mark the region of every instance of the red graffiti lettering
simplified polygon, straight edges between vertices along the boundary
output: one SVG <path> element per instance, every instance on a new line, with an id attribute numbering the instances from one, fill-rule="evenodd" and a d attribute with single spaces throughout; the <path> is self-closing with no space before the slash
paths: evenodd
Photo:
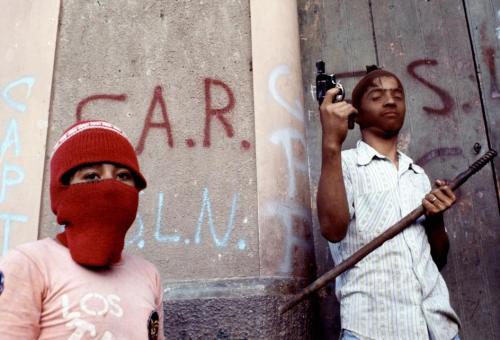
<path id="1" fill-rule="evenodd" d="M 139 141 L 135 151 L 139 154 L 143 153 L 146 138 L 151 128 L 158 128 L 165 129 L 167 134 L 167 143 L 171 148 L 174 145 L 172 132 L 167 110 L 166 104 L 163 97 L 162 92 L 162 86 L 157 86 L 154 91 L 154 94 L 149 107 L 142 132 Z M 153 122 L 153 116 L 155 109 L 158 104 L 160 105 L 163 122 Z"/>
<path id="2" fill-rule="evenodd" d="M 225 130 L 228 137 L 232 138 L 234 135 L 234 130 L 232 125 L 223 114 L 229 112 L 234 108 L 235 104 L 235 100 L 234 95 L 231 89 L 224 82 L 215 79 L 205 78 L 205 120 L 204 135 L 203 146 L 208 148 L 211 144 L 210 125 L 213 117 L 217 118 L 222 124 Z M 218 86 L 222 87 L 225 91 L 228 97 L 228 102 L 226 106 L 222 108 L 212 108 L 212 97 L 211 90 L 212 86 Z"/>
<path id="3" fill-rule="evenodd" d="M 85 98 L 80 101 L 77 106 L 76 111 L 76 120 L 81 122 L 82 118 L 82 113 L 83 107 L 87 105 L 89 102 L 99 100 L 106 100 L 121 101 L 125 101 L 127 97 L 125 94 L 118 95 L 102 94 L 96 94 L 98 95 L 93 95 Z"/>
<path id="4" fill-rule="evenodd" d="M 454 101 L 452 97 L 444 90 L 425 79 L 416 73 L 415 70 L 418 67 L 422 65 L 429 65 L 434 66 L 438 64 L 437 60 L 431 59 L 425 59 L 421 60 L 417 60 L 412 62 L 407 66 L 407 70 L 410 75 L 435 92 L 439 97 L 443 103 L 443 107 L 439 109 L 424 106 L 422 109 L 428 113 L 443 114 L 450 113 L 454 106 Z"/>
<path id="5" fill-rule="evenodd" d="M 490 94 L 492 98 L 497 99 L 495 98 L 500 98 L 500 92 L 498 88 L 498 85 L 496 75 L 495 51 L 493 47 L 486 47 L 488 48 L 483 49 L 483 59 L 488 68 L 489 73 L 490 77 Z"/>
<path id="6" fill-rule="evenodd" d="M 241 140 L 241 145 L 242 149 L 247 150 L 250 148 L 251 144 L 251 143 L 245 140 L 243 140 L 242 142 Z"/>
<path id="7" fill-rule="evenodd" d="M 335 74 L 337 80 L 338 79 L 353 78 L 362 77 L 367 74 L 367 72 L 363 70 L 359 70 L 361 71 L 344 72 L 338 73 Z"/>
<path id="8" fill-rule="evenodd" d="M 229 118 L 225 114 L 233 110 L 235 106 L 235 97 L 233 92 L 227 84 L 220 80 L 209 78 L 204 78 L 205 112 L 203 132 L 203 147 L 211 147 L 211 132 L 212 122 L 215 118 L 222 126 L 226 135 L 230 138 L 235 137 L 235 130 Z M 163 88 L 157 85 L 154 90 L 144 122 L 143 128 L 136 146 L 136 152 L 140 155 L 144 151 L 147 139 L 152 128 L 165 130 L 167 139 L 166 140 L 167 144 L 173 149 L 174 145 L 173 128 L 170 121 L 170 115 L 167 109 L 166 101 L 163 95 Z M 84 108 L 88 103 L 98 100 L 103 100 L 124 101 L 128 98 L 126 94 L 112 95 L 114 94 L 97 94 L 82 99 L 78 104 L 76 110 L 76 120 L 81 122 Z M 185 146 L 189 148 L 193 148 L 198 144 L 195 138 L 185 138 Z M 241 150 L 248 151 L 251 147 L 251 142 L 241 139 L 240 144 Z M 227 97 L 227 104 L 220 104 L 219 98 L 221 92 L 222 94 L 222 103 L 224 103 L 224 97 Z M 160 110 L 161 116 L 156 111 Z"/>
<path id="9" fill-rule="evenodd" d="M 458 156 L 463 154 L 463 150 L 461 148 L 455 147 L 447 148 L 449 147 L 444 147 L 440 148 L 434 149 L 426 153 L 417 160 L 416 163 L 421 166 L 423 166 L 428 163 L 435 158 L 439 157 L 450 156 Z"/>

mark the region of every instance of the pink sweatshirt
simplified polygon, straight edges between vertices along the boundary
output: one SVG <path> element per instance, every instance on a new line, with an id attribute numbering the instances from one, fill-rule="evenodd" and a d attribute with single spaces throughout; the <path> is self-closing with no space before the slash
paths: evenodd
<path id="1" fill-rule="evenodd" d="M 0 340 L 37 339 L 99 339 L 103 340 L 120 339 L 148 339 L 149 329 L 154 328 L 155 311 L 159 320 L 159 332 L 158 339 L 163 339 L 163 318 L 162 291 L 159 274 L 153 265 L 140 257 L 124 254 L 121 261 L 109 269 L 96 271 L 82 267 L 73 261 L 67 249 L 52 239 L 48 238 L 19 246 L 11 250 L 0 262 L 0 276 L 3 276 L 3 292 L 0 286 Z"/>

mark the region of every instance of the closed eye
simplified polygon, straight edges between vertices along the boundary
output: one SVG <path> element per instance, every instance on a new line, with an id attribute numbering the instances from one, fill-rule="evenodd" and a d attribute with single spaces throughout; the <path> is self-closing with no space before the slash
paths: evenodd
<path id="1" fill-rule="evenodd" d="M 404 97 L 404 95 L 402 91 L 398 89 L 392 92 L 393 97 L 397 99 L 403 99 Z"/>
<path id="2" fill-rule="evenodd" d="M 378 100 L 383 97 L 383 92 L 381 90 L 375 89 L 376 90 L 372 90 L 370 94 L 370 98 L 373 100 Z"/>

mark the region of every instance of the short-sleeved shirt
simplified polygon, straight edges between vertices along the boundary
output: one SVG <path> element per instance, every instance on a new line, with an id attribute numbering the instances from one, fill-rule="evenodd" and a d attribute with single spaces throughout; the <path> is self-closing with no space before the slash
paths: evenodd
<path id="1" fill-rule="evenodd" d="M 19 246 L 9 251 L 0 262 L 0 270 L 3 274 L 3 291 L 0 295 L 0 335 L 1 340 L 26 339 L 133 339 L 148 339 L 148 334 L 158 328 L 158 339 L 163 339 L 163 321 L 162 290 L 159 274 L 153 265 L 140 257 L 124 254 L 120 262 L 104 270 L 91 270 L 81 266 L 73 261 L 67 248 L 52 239 L 48 238 Z"/>
<path id="2" fill-rule="evenodd" d="M 450 304 L 448 291 L 445 283 L 430 255 L 430 246 L 421 219 L 381 246 L 336 279 L 336 294 L 341 306 L 341 320 L 342 328 L 350 330 L 362 339 L 426 339 L 430 336 L 434 339 L 451 339 L 458 333 L 459 319 Z M 342 152 L 342 168 L 349 207 L 350 221 L 345 239 L 337 243 L 329 243 L 335 264 L 341 263 L 366 244 L 420 205 L 425 194 L 431 190 L 429 179 L 422 168 L 417 165 L 405 154 L 398 152 L 399 170 L 391 161 L 364 142 L 359 140 L 356 148 Z"/>

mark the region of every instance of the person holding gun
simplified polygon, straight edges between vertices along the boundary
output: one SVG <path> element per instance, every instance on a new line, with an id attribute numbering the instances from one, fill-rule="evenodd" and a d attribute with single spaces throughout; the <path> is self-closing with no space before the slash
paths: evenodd
<path id="1" fill-rule="evenodd" d="M 50 162 L 50 189 L 51 207 L 60 225 L 64 225 L 64 230 L 53 239 L 48 238 L 21 245 L 9 251 L 0 262 L 0 335 L 1 340 L 36 339 L 163 339 L 163 292 L 158 271 L 151 263 L 137 256 L 122 253 L 126 233 L 135 219 L 138 206 L 139 192 L 146 187 L 133 146 L 120 128 L 103 121 L 82 121 L 69 127 L 56 143 Z"/>
<path id="2" fill-rule="evenodd" d="M 377 68 L 372 68 L 356 85 L 352 94 L 352 104 L 342 101 L 337 102 L 333 100 L 341 90 L 337 88 L 329 89 L 320 107 L 322 131 L 322 164 L 317 196 L 318 216 L 322 235 L 328 240 L 335 264 L 340 263 L 422 203 L 426 211 L 425 216 L 399 234 L 386 242 L 336 279 L 336 295 L 341 307 L 341 339 L 449 339 L 459 340 L 458 333 L 460 322 L 450 303 L 447 287 L 439 271 L 445 265 L 449 248 L 449 242 L 443 220 L 443 212 L 453 205 L 456 199 L 451 189 L 441 180 L 436 180 L 436 188 L 431 190 L 430 182 L 423 169 L 414 163 L 412 159 L 397 149 L 398 134 L 403 125 L 406 111 L 404 88 L 396 74 Z M 362 137 L 354 149 L 340 151 L 348 130 L 348 116 L 355 115 Z"/>

